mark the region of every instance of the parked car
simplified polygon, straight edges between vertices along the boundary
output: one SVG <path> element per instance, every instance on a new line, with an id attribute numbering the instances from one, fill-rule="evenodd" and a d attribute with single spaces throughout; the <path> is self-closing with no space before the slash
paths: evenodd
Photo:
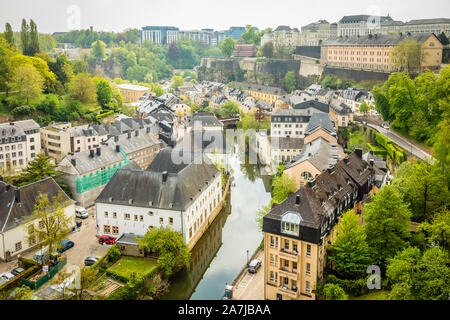
<path id="1" fill-rule="evenodd" d="M 248 272 L 251 273 L 256 273 L 261 266 L 261 261 L 259 259 L 255 259 L 251 261 L 248 267 Z"/>
<path id="2" fill-rule="evenodd" d="M 84 262 L 85 266 L 91 266 L 99 260 L 99 258 L 95 257 L 90 257 L 86 258 Z"/>
<path id="3" fill-rule="evenodd" d="M 73 247 L 75 243 L 72 241 L 66 240 L 62 240 L 59 244 L 60 248 L 58 250 L 59 254 L 60 253 L 64 252 Z"/>
<path id="4" fill-rule="evenodd" d="M 89 215 L 86 209 L 82 207 L 77 206 L 75 207 L 76 217 L 78 218 L 85 219 L 89 217 Z"/>
<path id="5" fill-rule="evenodd" d="M 110 236 L 104 235 L 106 236 L 100 236 L 98 240 L 99 243 L 102 244 L 104 243 L 109 244 L 114 244 L 116 240 L 116 238 Z"/>
<path id="6" fill-rule="evenodd" d="M 16 276 L 25 271 L 25 269 L 20 267 L 14 269 L 10 272 L 15 276 Z"/>
<path id="7" fill-rule="evenodd" d="M 389 125 L 385 123 L 383 123 L 382 122 L 381 127 L 385 129 L 389 129 Z"/>
<path id="8" fill-rule="evenodd" d="M 13 280 L 11 279 L 15 278 L 15 275 L 11 273 L 7 272 L 2 274 L 1 273 L 0 278 L 3 278 L 7 280 L 8 281 Z"/>

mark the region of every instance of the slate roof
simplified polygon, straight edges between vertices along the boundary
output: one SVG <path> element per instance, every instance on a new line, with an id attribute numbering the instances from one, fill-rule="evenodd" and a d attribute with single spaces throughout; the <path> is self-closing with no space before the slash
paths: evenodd
<path id="1" fill-rule="evenodd" d="M 100 145 L 101 154 L 99 157 L 96 153 L 96 149 L 94 149 L 94 157 L 90 157 L 90 150 L 83 151 L 72 154 L 68 154 L 64 159 L 66 158 L 70 161 L 75 158 L 76 163 L 74 167 L 81 175 L 88 173 L 92 171 L 101 169 L 101 168 L 113 165 L 117 163 L 125 160 L 125 157 L 120 153 L 122 152 L 117 152 L 115 146 L 111 145 Z"/>
<path id="2" fill-rule="evenodd" d="M 311 117 L 305 130 L 305 136 L 307 136 L 320 129 L 322 129 L 329 133 L 331 135 L 335 137 L 336 137 L 336 130 L 332 120 L 329 114 L 327 113 L 314 113 Z"/>
<path id="3" fill-rule="evenodd" d="M 0 144 L 11 143 L 13 142 L 24 141 L 26 140 L 26 135 L 23 129 L 15 125 L 10 125 L 9 123 L 5 123 L 0 125 Z"/>
<path id="4" fill-rule="evenodd" d="M 294 138 L 276 137 L 272 137 L 271 140 L 271 147 L 273 148 L 276 144 L 275 140 L 278 140 L 278 148 L 276 149 L 302 149 L 302 148 L 304 144 L 304 139 L 300 138 Z"/>
<path id="5" fill-rule="evenodd" d="M 350 195 L 355 202 L 353 195 L 359 186 L 352 178 L 353 173 L 351 167 L 363 168 L 363 173 L 360 180 L 364 185 L 368 180 L 370 175 L 374 174 L 374 169 L 363 160 L 355 151 L 345 159 L 341 160 L 332 167 L 327 169 L 317 176 L 314 181 L 308 183 L 295 192 L 289 195 L 285 201 L 278 205 L 275 205 L 267 215 L 263 218 L 263 231 L 277 234 L 281 234 L 281 229 L 280 222 L 283 215 L 287 212 L 297 212 L 301 215 L 300 227 L 305 227 L 319 230 L 325 225 L 324 222 L 328 221 L 329 231 L 332 225 L 337 222 L 336 215 L 334 222 L 332 218 L 332 214 L 337 212 L 339 205 L 343 205 L 341 213 L 351 207 L 351 202 L 347 201 L 347 207 L 345 207 L 345 199 L 350 200 Z M 316 243 L 320 242 L 319 233 L 314 233 L 307 229 L 300 228 L 300 239 L 305 239 L 310 242 Z M 296 206 L 296 199 L 299 195 L 300 204 Z"/>
<path id="6" fill-rule="evenodd" d="M 40 129 L 40 125 L 37 123 L 32 119 L 25 119 L 27 120 L 15 121 L 13 122 L 15 126 L 16 126 L 22 129 L 24 132 L 29 130 Z"/>
<path id="7" fill-rule="evenodd" d="M 210 153 L 214 152 L 220 154 L 229 154 L 233 148 L 233 144 L 228 143 L 226 137 L 226 133 L 222 130 L 204 130 L 200 136 L 197 132 L 193 130 L 183 137 L 182 141 L 175 146 L 174 150 L 182 150 L 185 152 L 195 152 Z"/>
<path id="8" fill-rule="evenodd" d="M 53 197 L 58 195 L 59 191 L 63 193 L 63 201 L 71 201 L 71 199 L 66 195 L 55 181 L 51 178 L 46 178 L 42 180 L 19 188 L 14 186 L 9 185 L 2 181 L 0 181 L 0 232 L 4 232 L 25 223 L 32 214 L 39 192 L 45 192 L 51 202 Z M 19 203 L 16 199 L 16 191 L 20 199 Z"/>
<path id="9" fill-rule="evenodd" d="M 352 113 L 352 109 L 344 103 L 340 102 L 337 100 L 333 100 L 330 104 L 330 108 L 336 113 L 340 115 L 347 115 L 351 113 Z"/>
<path id="10" fill-rule="evenodd" d="M 420 43 L 422 43 L 428 39 L 432 34 L 415 34 L 411 35 L 403 34 L 395 34 L 383 35 L 377 34 L 375 35 L 364 36 L 336 37 L 332 37 L 326 40 L 322 43 L 322 47 L 331 46 L 396 46 L 400 42 L 406 40 L 414 40 Z"/>
<path id="11" fill-rule="evenodd" d="M 289 31 L 293 30 L 288 26 L 286 25 L 281 25 L 277 27 L 274 31 L 274 32 L 279 31 Z"/>
<path id="12" fill-rule="evenodd" d="M 331 143 L 327 141 L 321 137 L 320 137 L 304 145 L 301 152 L 299 156 L 295 157 L 293 162 L 292 162 L 286 166 L 286 169 L 293 167 L 305 161 L 309 161 L 317 170 L 321 171 L 325 170 L 336 163 L 339 159 L 339 153 L 337 144 Z"/>
<path id="13" fill-rule="evenodd" d="M 322 112 L 327 113 L 329 112 L 329 107 L 328 105 L 323 103 L 316 100 L 310 100 L 304 102 L 298 103 L 294 105 L 293 106 L 294 109 L 302 109 L 313 108 L 317 110 Z"/>
<path id="14" fill-rule="evenodd" d="M 450 19 L 448 18 L 437 18 L 433 19 L 420 19 L 412 20 L 404 24 L 409 25 L 415 25 L 434 24 L 450 24 Z"/>
<path id="15" fill-rule="evenodd" d="M 140 132 L 138 131 L 132 132 L 134 133 L 125 134 L 115 137 L 111 137 L 107 142 L 114 146 L 119 145 L 125 154 L 128 154 L 162 143 L 150 135 L 143 133 L 138 133 L 138 136 L 136 136 L 136 132 Z"/>
<path id="16" fill-rule="evenodd" d="M 193 114 L 190 118 L 189 116 L 188 125 L 193 127 L 195 122 L 201 122 L 203 128 L 204 127 L 218 127 L 222 128 L 223 124 L 219 121 L 213 113 L 203 112 Z"/>
<path id="17" fill-rule="evenodd" d="M 119 169 L 114 175 L 96 200 L 96 203 L 109 203 L 121 205 L 184 211 L 200 196 L 205 189 L 221 172 L 212 164 L 204 161 L 200 164 L 189 163 L 181 166 L 177 165 L 172 162 L 171 153 L 171 149 L 165 149 L 156 157 L 148 169 L 157 169 L 154 171 L 127 170 Z M 167 180 L 163 183 L 163 171 L 168 171 Z"/>
<path id="18" fill-rule="evenodd" d="M 370 18 L 372 17 L 369 15 L 348 15 L 350 16 L 345 16 L 338 22 L 341 23 L 352 23 L 364 21 L 368 21 L 369 17 Z M 391 20 L 393 19 L 389 16 L 379 16 L 381 22 L 384 21 Z"/>

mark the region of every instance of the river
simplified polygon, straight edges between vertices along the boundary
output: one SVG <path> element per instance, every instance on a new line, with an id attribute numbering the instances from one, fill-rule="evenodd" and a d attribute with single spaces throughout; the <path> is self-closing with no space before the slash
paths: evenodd
<path id="1" fill-rule="evenodd" d="M 168 293 L 163 296 L 162 300 L 213 300 L 220 299 L 224 291 L 225 283 L 232 283 L 247 262 L 247 258 L 253 254 L 261 243 L 263 236 L 256 220 L 256 211 L 271 200 L 270 189 L 271 176 L 261 176 L 259 166 L 242 163 L 236 153 L 231 159 L 230 164 L 233 180 L 230 194 L 227 198 L 225 206 L 193 249 L 191 259 L 190 266 L 171 278 L 171 285 Z"/>

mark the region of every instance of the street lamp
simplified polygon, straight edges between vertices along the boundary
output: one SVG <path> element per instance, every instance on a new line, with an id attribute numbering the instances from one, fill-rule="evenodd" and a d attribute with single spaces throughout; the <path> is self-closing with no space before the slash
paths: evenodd
<path id="1" fill-rule="evenodd" d="M 247 250 L 247 265 L 249 262 L 249 250 Z"/>

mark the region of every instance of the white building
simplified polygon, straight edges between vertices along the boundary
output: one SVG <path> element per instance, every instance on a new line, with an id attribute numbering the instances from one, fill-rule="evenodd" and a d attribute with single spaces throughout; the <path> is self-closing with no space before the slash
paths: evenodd
<path id="1" fill-rule="evenodd" d="M 52 178 L 47 178 L 40 181 L 18 188 L 0 181 L 0 261 L 9 261 L 14 257 L 38 246 L 37 239 L 29 238 L 27 228 L 32 224 L 37 230 L 39 227 L 39 221 L 32 218 L 35 203 L 40 192 L 45 191 L 50 200 L 60 192 L 63 192 L 63 200 L 66 202 L 64 206 L 64 211 L 67 217 L 70 217 L 70 227 L 75 226 L 75 207 L 74 203 L 62 190 Z"/>
<path id="2" fill-rule="evenodd" d="M 41 147 L 40 126 L 33 120 L 25 120 L 21 121 L 0 124 L 0 167 L 4 170 L 20 171 L 23 168 L 27 167 L 28 163 L 34 160 L 34 159 L 40 151 Z"/>
<path id="3" fill-rule="evenodd" d="M 108 235 L 117 237 L 124 233 L 143 235 L 149 230 L 160 227 L 168 227 L 181 233 L 185 242 L 191 249 L 220 210 L 222 205 L 222 180 L 220 171 L 213 165 L 207 157 L 192 160 L 192 154 L 187 155 L 190 160 L 175 164 L 171 148 L 166 148 L 160 152 L 146 171 L 132 170 L 119 170 L 110 181 L 95 201 L 98 227 L 97 235 Z"/>

